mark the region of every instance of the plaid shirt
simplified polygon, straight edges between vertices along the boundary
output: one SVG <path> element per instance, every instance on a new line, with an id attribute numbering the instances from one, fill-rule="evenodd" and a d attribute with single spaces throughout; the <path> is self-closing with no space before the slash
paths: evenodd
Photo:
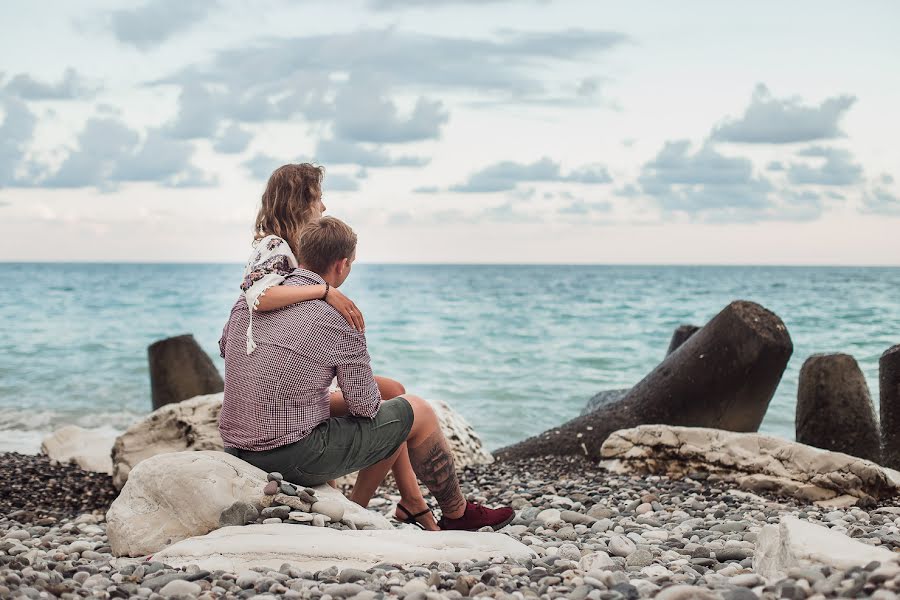
<path id="1" fill-rule="evenodd" d="M 290 444 L 304 437 L 330 416 L 329 387 L 335 375 L 351 415 L 370 418 L 378 413 L 381 397 L 372 372 L 364 334 L 354 329 L 333 307 L 321 300 L 305 301 L 276 311 L 255 313 L 253 329 L 257 348 L 251 355 L 246 353 L 246 334 L 250 312 L 242 296 L 234 306 L 219 343 L 221 356 L 225 359 L 225 380 L 224 399 L 219 419 L 219 429 L 225 446 L 254 451 L 267 450 Z M 325 281 L 311 270 L 295 269 L 282 285 L 322 285 Z"/>

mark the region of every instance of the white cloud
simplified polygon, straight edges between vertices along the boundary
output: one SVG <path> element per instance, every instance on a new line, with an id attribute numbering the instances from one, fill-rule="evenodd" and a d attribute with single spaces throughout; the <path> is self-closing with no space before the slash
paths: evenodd
<path id="1" fill-rule="evenodd" d="M 839 121 L 856 100 L 855 96 L 843 95 L 826 99 L 817 106 L 805 105 L 797 97 L 783 98 L 774 98 L 766 86 L 760 83 L 755 88 L 750 104 L 742 117 L 735 119 L 726 119 L 712 130 L 711 138 L 720 141 L 744 143 L 768 143 L 777 144 L 802 142 L 841 137 L 844 135 L 839 128 Z"/>
<path id="2" fill-rule="evenodd" d="M 192 28 L 207 17 L 219 5 L 216 0 L 150 0 L 135 8 L 116 10 L 109 13 L 109 25 L 114 35 L 119 42 L 130 45 L 142 50 L 152 49 L 174 36 Z"/>
<path id="3" fill-rule="evenodd" d="M 60 100 L 89 99 L 95 96 L 101 88 L 98 84 L 90 82 L 71 68 L 66 68 L 62 78 L 58 83 L 48 83 L 40 81 L 25 73 L 18 74 L 13 77 L 3 86 L 3 90 L 7 93 L 26 100 Z"/>
<path id="4" fill-rule="evenodd" d="M 818 158 L 824 158 L 824 162 L 818 166 L 812 166 L 802 163 L 792 163 L 787 170 L 788 181 L 795 184 L 810 184 L 834 186 L 847 186 L 861 182 L 863 178 L 863 171 L 860 164 L 853 162 L 853 155 L 847 150 L 829 147 L 814 146 L 797 152 L 799 156 Z"/>
<path id="5" fill-rule="evenodd" d="M 589 165 L 574 170 L 566 176 L 562 174 L 560 165 L 547 157 L 542 158 L 530 164 L 503 161 L 486 167 L 472 174 L 465 183 L 451 186 L 450 191 L 468 193 L 486 193 L 512 190 L 521 182 L 570 182 L 592 184 L 602 184 L 611 182 L 611 178 L 606 168 L 601 165 Z"/>

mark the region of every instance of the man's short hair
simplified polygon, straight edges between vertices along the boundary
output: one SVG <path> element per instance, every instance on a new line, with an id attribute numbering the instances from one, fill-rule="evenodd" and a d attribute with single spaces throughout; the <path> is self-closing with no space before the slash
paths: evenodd
<path id="1" fill-rule="evenodd" d="M 357 243 L 357 236 L 350 226 L 340 220 L 333 217 L 323 217 L 305 225 L 301 232 L 298 250 L 298 260 L 302 266 L 318 274 L 323 274 L 337 261 L 351 258 L 355 251 Z"/>

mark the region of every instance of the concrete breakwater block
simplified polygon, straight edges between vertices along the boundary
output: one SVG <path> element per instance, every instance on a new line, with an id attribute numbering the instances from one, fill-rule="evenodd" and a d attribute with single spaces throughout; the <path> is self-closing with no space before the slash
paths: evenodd
<path id="1" fill-rule="evenodd" d="M 900 469 L 900 345 L 895 345 L 884 352 L 880 358 L 879 365 L 880 413 L 881 434 L 883 445 L 883 465 L 895 469 Z"/>
<path id="2" fill-rule="evenodd" d="M 881 463 L 881 442 L 874 408 L 865 378 L 856 360 L 850 354 L 813 354 L 804 363 L 800 371 L 796 412 L 796 441 L 805 444 L 832 451 L 841 452 L 876 462 Z"/>
<path id="3" fill-rule="evenodd" d="M 778 525 L 765 525 L 759 533 L 754 554 L 753 567 L 760 575 L 772 581 L 784 578 L 790 569 L 825 565 L 844 570 L 856 567 L 862 567 L 874 561 L 880 562 L 883 566 L 889 563 L 897 564 L 897 554 L 885 548 L 876 547 L 854 540 L 846 535 L 823 526 L 800 520 L 794 517 L 784 517 Z"/>
<path id="4" fill-rule="evenodd" d="M 171 403 L 176 403 L 196 396 L 220 392 L 224 389 L 224 381 L 210 358 L 202 349 L 190 333 L 157 341 L 148 347 L 148 356 L 153 409 L 157 409 Z"/>
<path id="5" fill-rule="evenodd" d="M 737 300 L 728 305 L 702 328 L 691 336 L 619 400 L 602 406 L 596 410 L 516 444 L 497 450 L 493 455 L 499 460 L 508 461 L 531 457 L 562 455 L 579 455 L 594 459 L 600 458 L 603 442 L 615 431 L 645 424 L 660 424 L 716 428 L 734 431 L 757 431 L 794 348 L 786 327 L 777 315 L 756 303 Z"/>
<path id="6" fill-rule="evenodd" d="M 193 563 L 203 570 L 238 572 L 258 567 L 277 569 L 285 562 L 304 570 L 315 571 L 332 567 L 366 569 L 383 562 L 405 565 L 426 565 L 434 561 L 460 562 L 464 560 L 488 560 L 500 556 L 516 559 L 536 556 L 527 546 L 501 533 L 449 531 L 431 532 L 409 529 L 400 530 L 344 531 L 319 527 L 307 527 L 284 524 L 266 524 L 221 528 L 206 535 L 183 540 L 153 555 L 153 559 L 179 568 Z"/>

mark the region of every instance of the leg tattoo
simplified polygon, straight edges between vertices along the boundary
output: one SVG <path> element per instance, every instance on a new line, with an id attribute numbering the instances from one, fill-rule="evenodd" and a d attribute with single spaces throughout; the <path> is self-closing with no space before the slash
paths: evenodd
<path id="1" fill-rule="evenodd" d="M 444 513 L 455 513 L 465 508 L 465 501 L 460 489 L 452 455 L 440 430 L 431 435 L 420 445 L 409 449 L 410 461 L 416 474 L 433 495 Z"/>

